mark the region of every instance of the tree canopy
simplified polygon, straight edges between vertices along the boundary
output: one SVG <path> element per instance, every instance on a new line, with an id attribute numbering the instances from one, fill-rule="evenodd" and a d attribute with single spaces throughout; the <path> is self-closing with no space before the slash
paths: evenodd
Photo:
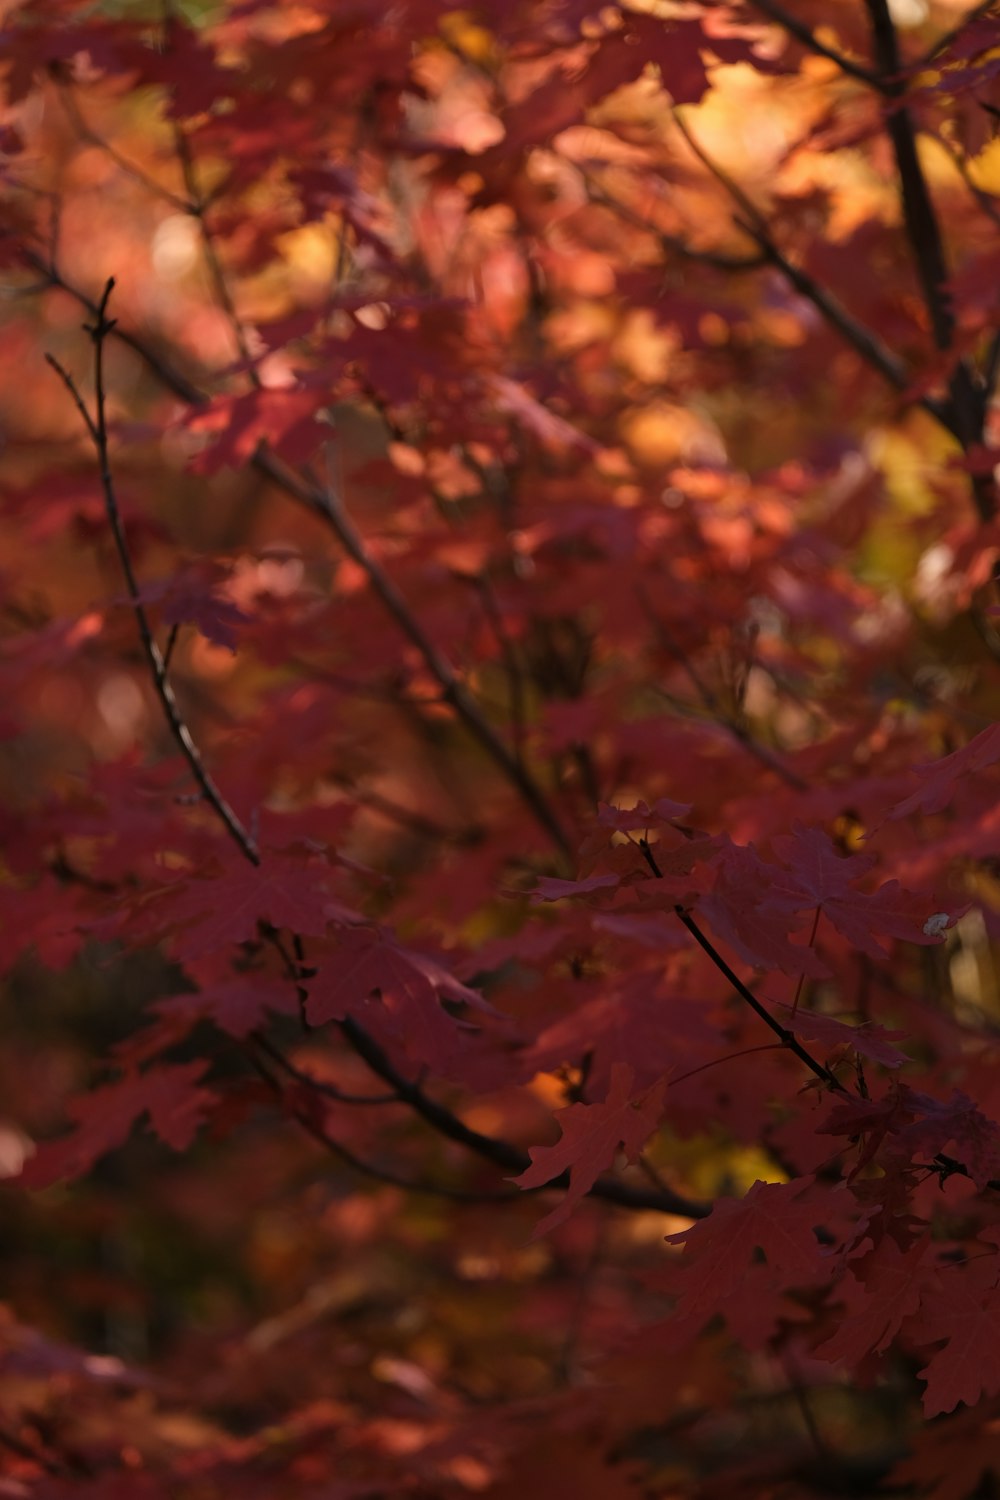
<path id="1" fill-rule="evenodd" d="M 0 938 L 4 1316 L 0 1324 L 0 1494 L 13 1500 L 397 1500 L 869 1495 L 988 1496 L 1000 1485 L 1000 545 L 996 477 L 1000 460 L 1000 14 L 948 0 L 307 0 L 34 0 L 5 5 L 0 33 Z"/>

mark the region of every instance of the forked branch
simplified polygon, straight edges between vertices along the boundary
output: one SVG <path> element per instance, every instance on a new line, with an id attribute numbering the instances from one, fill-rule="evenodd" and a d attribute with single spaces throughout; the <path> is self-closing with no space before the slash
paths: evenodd
<path id="1" fill-rule="evenodd" d="M 96 451 L 106 514 L 152 680 L 169 728 L 206 802 L 210 805 L 244 856 L 255 866 L 261 862 L 257 845 L 211 776 L 181 712 L 169 679 L 165 659 L 156 643 L 134 571 L 118 501 L 110 463 L 104 370 L 104 353 L 107 340 L 115 328 L 115 321 L 106 316 L 115 278 L 109 278 L 100 301 L 94 308 L 94 323 L 84 326 L 94 345 L 95 410 L 92 416 L 73 377 L 51 353 L 45 357 L 64 383 L 77 406 Z"/>

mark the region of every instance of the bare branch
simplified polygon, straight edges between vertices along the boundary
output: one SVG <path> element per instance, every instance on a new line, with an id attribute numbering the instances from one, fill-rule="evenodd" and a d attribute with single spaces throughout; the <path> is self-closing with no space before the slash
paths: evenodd
<path id="1" fill-rule="evenodd" d="M 60 102 L 73 128 L 81 140 L 99 150 L 118 166 L 123 173 L 137 182 L 154 196 L 168 203 L 180 213 L 187 214 L 192 212 L 192 203 L 159 182 L 137 163 L 126 157 L 114 146 L 93 129 L 82 113 L 71 84 L 63 75 L 56 71 L 55 76 Z"/>
<path id="2" fill-rule="evenodd" d="M 911 115 L 902 100 L 905 92 L 898 39 L 888 0 L 864 0 L 872 30 L 876 63 L 885 81 L 888 106 L 885 123 L 896 160 L 907 237 L 937 348 L 943 352 L 954 348 L 955 319 L 948 287 L 949 273 L 939 219 L 917 151 L 916 132 Z M 951 430 L 966 452 L 981 440 L 986 414 L 984 391 L 967 359 L 959 358 L 949 379 Z M 987 476 L 972 476 L 973 499 L 982 520 L 990 520 L 996 509 L 995 489 Z"/>
<path id="3" fill-rule="evenodd" d="M 469 1203 L 496 1202 L 515 1202 L 521 1195 L 516 1192 L 488 1190 L 482 1191 L 460 1189 L 411 1179 L 362 1159 L 332 1135 L 311 1111 L 296 1105 L 280 1082 L 261 1061 L 260 1057 L 250 1053 L 249 1060 L 257 1073 L 273 1092 L 287 1113 L 314 1139 L 351 1169 L 359 1174 L 410 1193 Z"/>
<path id="4" fill-rule="evenodd" d="M 340 1024 L 345 1037 L 376 1075 L 392 1087 L 400 1099 L 439 1133 L 507 1171 L 519 1174 L 528 1168 L 531 1160 L 528 1153 L 506 1141 L 475 1131 L 444 1106 L 429 1097 L 420 1086 L 401 1075 L 380 1045 L 351 1018 Z M 646 1209 L 703 1219 L 711 1210 L 711 1204 L 687 1198 L 668 1189 L 644 1190 L 611 1177 L 599 1179 L 590 1190 L 591 1196 L 632 1209 Z M 568 1173 L 547 1184 L 546 1189 L 568 1186 Z"/>
<path id="5" fill-rule="evenodd" d="M 87 327 L 94 345 L 95 415 L 91 416 L 72 376 L 49 354 L 48 361 L 59 375 L 77 405 L 96 449 L 107 517 L 118 554 L 121 568 L 156 692 L 172 735 L 181 751 L 201 792 L 245 857 L 255 865 L 260 865 L 260 855 L 255 842 L 225 798 L 209 773 L 179 708 L 168 677 L 165 661 L 154 639 L 133 568 L 110 465 L 104 374 L 104 348 L 116 322 L 107 318 L 107 308 L 115 283 L 113 277 L 107 282 L 100 302 L 95 307 L 95 322 Z"/>
<path id="6" fill-rule="evenodd" d="M 734 216 L 734 222 L 758 245 L 767 261 L 779 269 L 795 290 L 811 304 L 850 347 L 900 394 L 907 392 L 912 384 L 911 373 L 901 359 L 869 329 L 861 323 L 806 271 L 792 262 L 780 249 L 769 232 L 764 217 L 753 202 L 703 149 L 675 108 L 674 117 L 679 129 L 696 157 L 724 188 L 741 210 L 742 216 Z M 915 402 L 949 430 L 953 431 L 951 414 L 945 405 L 930 395 L 914 397 Z"/>
<path id="7" fill-rule="evenodd" d="M 299 474 L 262 444 L 250 460 L 251 466 L 278 488 L 328 523 L 345 550 L 367 576 L 375 594 L 420 655 L 426 666 L 441 688 L 444 699 L 521 796 L 556 848 L 567 858 L 571 852 L 569 839 L 539 786 L 493 728 L 477 702 L 446 659 L 423 632 L 395 584 L 369 552 L 356 528 L 328 490 Z M 129 346 L 172 393 L 191 407 L 207 406 L 209 397 L 156 354 L 141 339 L 112 323 L 109 331 Z M 34 253 L 28 253 L 27 262 L 44 275 L 49 286 L 67 291 L 96 317 L 100 306 Z"/>
<path id="8" fill-rule="evenodd" d="M 748 0 L 753 7 L 780 26 L 810 51 L 833 62 L 841 72 L 880 92 L 885 90 L 885 82 L 881 77 L 864 66 L 822 42 L 808 25 L 791 14 L 773 0 Z"/>

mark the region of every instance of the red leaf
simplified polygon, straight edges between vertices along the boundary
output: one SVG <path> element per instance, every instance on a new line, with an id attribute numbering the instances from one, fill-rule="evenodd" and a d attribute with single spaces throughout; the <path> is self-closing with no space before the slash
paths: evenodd
<path id="1" fill-rule="evenodd" d="M 937 1273 L 934 1263 L 928 1256 L 929 1236 L 924 1236 L 905 1252 L 890 1236 L 884 1236 L 873 1250 L 851 1266 L 849 1274 L 863 1289 L 860 1304 L 851 1303 L 849 1316 L 841 1321 L 835 1334 L 812 1352 L 814 1357 L 833 1363 L 857 1364 L 869 1354 L 885 1352 L 905 1321 L 917 1312 L 921 1300 L 936 1283 Z"/>
<path id="2" fill-rule="evenodd" d="M 891 1045 L 891 1041 L 908 1035 L 902 1031 L 890 1031 L 874 1023 L 852 1026 L 833 1017 L 818 1014 L 800 1009 L 793 1015 L 791 1006 L 776 1001 L 772 1007 L 775 1017 L 788 1026 L 804 1042 L 819 1042 L 821 1047 L 830 1051 L 840 1046 L 849 1046 L 860 1055 L 887 1068 L 901 1067 L 911 1060 L 908 1056 Z"/>
<path id="3" fill-rule="evenodd" d="M 317 423 L 317 413 L 329 398 L 323 388 L 297 388 L 257 389 L 241 395 L 216 397 L 210 407 L 198 410 L 186 421 L 190 431 L 214 437 L 190 464 L 191 469 L 197 474 L 212 474 L 225 467 L 239 468 L 251 458 L 260 444 L 268 443 L 288 462 L 306 461 L 331 431 Z"/>
<path id="4" fill-rule="evenodd" d="M 794 944 L 789 939 L 789 908 L 782 891 L 774 882 L 782 873 L 780 869 L 761 860 L 754 849 L 729 844 L 723 849 L 717 861 L 715 881 L 711 892 L 700 899 L 697 909 L 707 917 L 718 935 L 730 943 L 747 963 L 779 969 L 793 975 L 825 976 L 827 970 L 815 952 L 804 944 Z"/>
<path id="5" fill-rule="evenodd" d="M 631 808 L 621 809 L 603 803 L 599 804 L 597 820 L 601 825 L 620 831 L 646 829 L 686 816 L 691 810 L 693 804 L 684 804 L 661 797 L 651 808 L 641 801 Z"/>
<path id="6" fill-rule="evenodd" d="M 531 894 L 533 901 L 556 901 L 569 897 L 589 894 L 595 891 L 615 887 L 620 884 L 620 877 L 615 874 L 598 874 L 577 881 L 548 877 L 540 878 Z"/>
<path id="7" fill-rule="evenodd" d="M 771 1270 L 792 1281 L 813 1279 L 822 1262 L 822 1250 L 813 1231 L 821 1215 L 808 1195 L 813 1179 L 803 1179 L 787 1184 L 769 1184 L 757 1180 L 742 1200 L 727 1198 L 717 1200 L 708 1218 L 666 1238 L 668 1243 L 685 1243 L 686 1251 L 680 1279 L 682 1290 L 680 1314 L 710 1316 L 741 1291 L 744 1277 L 755 1251 L 762 1250 Z"/>
<path id="8" fill-rule="evenodd" d="M 852 887 L 874 864 L 874 855 L 839 856 L 829 836 L 818 829 L 797 827 L 793 835 L 774 838 L 773 845 L 793 876 L 787 885 L 787 910 L 795 912 L 817 907 L 853 946 L 877 960 L 886 956 L 887 948 L 874 937 L 875 931 L 926 946 L 941 941 L 940 934 L 924 931 L 932 910 L 930 898 L 904 891 L 895 880 L 884 883 L 873 895 Z"/>
<path id="9" fill-rule="evenodd" d="M 459 982 L 431 958 L 395 943 L 387 934 L 360 927 L 344 929 L 338 936 L 334 952 L 320 963 L 316 978 L 310 982 L 306 1010 L 309 1023 L 316 1026 L 364 1013 L 367 999 L 376 992 L 409 1050 L 420 1060 L 445 1072 L 455 1050 L 460 1023 L 443 1008 L 442 1000 L 490 1017 L 496 1014 L 480 994 Z"/>
<path id="10" fill-rule="evenodd" d="M 213 878 L 191 878 L 168 888 L 151 907 L 150 920 L 159 934 L 173 932 L 171 947 L 178 958 L 194 960 L 218 949 L 258 938 L 260 921 L 302 934 L 322 935 L 332 922 L 348 920 L 354 915 L 325 891 L 323 882 L 329 879 L 330 869 L 321 863 L 308 864 L 271 852 L 258 868 L 235 858 L 229 867 Z"/>
<path id="11" fill-rule="evenodd" d="M 923 764 L 916 768 L 920 776 L 919 786 L 909 796 L 893 806 L 888 814 L 889 818 L 903 818 L 918 810 L 926 815 L 941 811 L 950 801 L 957 783 L 996 763 L 1000 758 L 1000 724 L 995 724 L 982 731 L 961 749 L 933 762 Z"/>
<path id="12" fill-rule="evenodd" d="M 1000 1393 L 1000 1289 L 997 1285 L 999 1265 L 995 1254 L 976 1258 L 965 1265 L 948 1267 L 922 1303 L 920 1314 L 910 1332 L 920 1342 L 945 1344 L 919 1373 L 927 1382 L 923 1400 L 924 1414 L 929 1418 L 953 1409 L 960 1401 L 972 1406 L 983 1397 Z"/>
<path id="13" fill-rule="evenodd" d="M 563 1136 L 555 1145 L 530 1148 L 531 1166 L 513 1180 L 522 1188 L 538 1187 L 569 1171 L 570 1185 L 562 1202 L 535 1227 L 534 1239 L 565 1221 L 589 1190 L 601 1172 L 612 1166 L 620 1146 L 630 1161 L 635 1159 L 661 1120 L 666 1082 L 664 1078 L 636 1098 L 632 1096 L 633 1070 L 618 1062 L 612 1069 L 609 1095 L 602 1104 L 574 1104 L 556 1114 Z"/>
<path id="14" fill-rule="evenodd" d="M 147 1113 L 151 1130 L 176 1151 L 186 1150 L 217 1099 L 213 1093 L 196 1085 L 209 1064 L 203 1059 L 181 1064 L 158 1064 L 142 1073 L 134 1072 L 115 1082 L 69 1101 L 66 1109 L 76 1127 L 70 1135 L 44 1144 L 26 1164 L 18 1180 L 27 1188 L 42 1188 L 60 1180 L 76 1178 L 89 1170 L 97 1159 L 124 1144 L 138 1119 Z"/>
<path id="15" fill-rule="evenodd" d="M 158 1014 L 164 1017 L 175 1016 L 210 1020 L 223 1032 L 242 1040 L 262 1024 L 270 1013 L 293 1015 L 298 1010 L 295 992 L 290 982 L 251 974 L 209 984 L 192 993 L 176 995 L 157 1002 L 155 1008 Z"/>

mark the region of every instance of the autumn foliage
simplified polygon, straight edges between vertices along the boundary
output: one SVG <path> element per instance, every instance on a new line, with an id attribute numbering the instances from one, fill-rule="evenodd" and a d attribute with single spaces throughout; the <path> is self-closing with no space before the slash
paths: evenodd
<path id="1" fill-rule="evenodd" d="M 7 1309 L 0 1327 L 0 1496 L 16 1500 L 414 1500 L 866 1495 L 988 1496 L 1000 1490 L 1000 541 L 995 474 L 1000 472 L 1000 13 L 947 0 L 421 0 L 14 0 L 0 28 L 0 834 L 2 1264 Z"/>

